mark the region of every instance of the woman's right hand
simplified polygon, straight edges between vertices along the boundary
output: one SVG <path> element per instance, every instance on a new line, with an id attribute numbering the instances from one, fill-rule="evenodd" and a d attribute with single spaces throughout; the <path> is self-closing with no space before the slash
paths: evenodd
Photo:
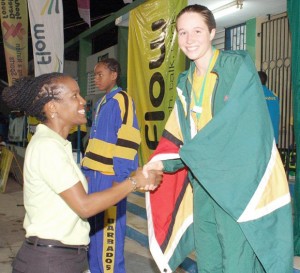
<path id="1" fill-rule="evenodd" d="M 132 177 L 136 182 L 137 184 L 137 188 L 139 189 L 149 191 L 147 190 L 152 190 L 156 189 L 159 184 L 161 183 L 163 172 L 160 170 L 148 170 L 147 172 L 147 176 L 144 175 L 144 169 L 140 168 L 138 168 L 135 173 Z"/>
<path id="2" fill-rule="evenodd" d="M 163 169 L 163 164 L 161 160 L 156 160 L 158 161 L 152 161 L 151 163 L 151 161 L 147 163 L 143 166 L 143 172 L 145 177 L 148 177 L 150 171 L 162 171 Z"/>

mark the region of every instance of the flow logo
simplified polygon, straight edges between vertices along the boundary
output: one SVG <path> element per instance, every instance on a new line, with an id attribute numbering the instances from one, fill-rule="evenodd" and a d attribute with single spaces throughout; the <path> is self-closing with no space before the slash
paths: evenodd
<path id="1" fill-rule="evenodd" d="M 44 15 L 46 13 L 49 15 L 53 14 L 51 13 L 53 12 L 57 14 L 61 13 L 60 12 L 59 7 L 59 1 L 61 0 L 47 0 L 44 5 L 42 9 L 41 15 Z"/>

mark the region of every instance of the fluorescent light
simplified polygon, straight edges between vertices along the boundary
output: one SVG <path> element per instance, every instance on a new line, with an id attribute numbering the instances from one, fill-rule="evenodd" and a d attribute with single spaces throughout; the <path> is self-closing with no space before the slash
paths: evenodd
<path id="1" fill-rule="evenodd" d="M 217 12 L 213 13 L 216 20 L 217 19 L 233 13 L 238 11 L 240 9 L 235 6 L 231 6 L 233 7 L 229 7 L 223 10 L 221 10 Z"/>
<path id="2" fill-rule="evenodd" d="M 236 0 L 229 3 L 219 7 L 213 10 L 212 9 L 213 16 L 214 14 L 215 19 L 217 19 L 235 12 L 241 9 L 242 9 L 243 4 L 243 0 Z"/>

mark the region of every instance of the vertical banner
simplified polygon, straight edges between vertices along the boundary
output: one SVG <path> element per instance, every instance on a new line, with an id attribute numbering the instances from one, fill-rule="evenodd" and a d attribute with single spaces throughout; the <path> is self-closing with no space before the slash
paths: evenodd
<path id="1" fill-rule="evenodd" d="M 64 49 L 63 8 L 61 0 L 28 0 L 28 5 L 31 29 L 35 76 L 38 76 L 42 74 L 54 72 L 63 72 Z M 37 119 L 33 117 L 28 117 L 28 128 L 27 139 L 30 140 L 35 131 L 37 124 L 39 123 Z"/>
<path id="2" fill-rule="evenodd" d="M 34 63 L 35 77 L 45 73 L 56 72 L 63 72 L 64 48 L 63 19 L 63 8 L 61 0 L 28 0 L 29 16 L 30 18 L 31 32 L 33 47 Z"/>
<path id="3" fill-rule="evenodd" d="M 186 1 L 170 0 L 149 0 L 130 12 L 129 25 L 128 64 L 128 92 L 134 99 L 140 126 L 142 139 L 140 150 L 140 163 L 143 164 L 148 161 L 149 157 L 156 147 L 162 134 L 163 129 L 169 115 L 174 105 L 176 96 L 176 85 L 178 74 L 184 70 L 184 56 L 179 52 L 179 48 L 177 43 L 175 19 L 179 11 L 187 4 Z"/>
<path id="4" fill-rule="evenodd" d="M 7 72 L 8 80 L 8 84 L 11 85 L 19 78 L 27 76 L 28 72 L 28 17 L 27 4 L 25 0 L 17 0 L 13 1 L 9 0 L 1 0 L 1 27 L 3 38 Z"/>

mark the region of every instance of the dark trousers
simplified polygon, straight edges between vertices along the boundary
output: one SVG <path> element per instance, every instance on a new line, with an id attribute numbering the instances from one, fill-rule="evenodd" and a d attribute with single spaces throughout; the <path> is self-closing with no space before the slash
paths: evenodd
<path id="1" fill-rule="evenodd" d="M 13 269 L 11 273 L 81 273 L 85 272 L 88 268 L 87 257 L 87 250 L 83 248 L 74 249 L 62 248 L 47 247 L 46 245 L 55 245 L 66 246 L 58 241 L 52 240 L 40 239 L 32 236 L 29 240 L 24 242 L 17 254 L 12 264 Z"/>

